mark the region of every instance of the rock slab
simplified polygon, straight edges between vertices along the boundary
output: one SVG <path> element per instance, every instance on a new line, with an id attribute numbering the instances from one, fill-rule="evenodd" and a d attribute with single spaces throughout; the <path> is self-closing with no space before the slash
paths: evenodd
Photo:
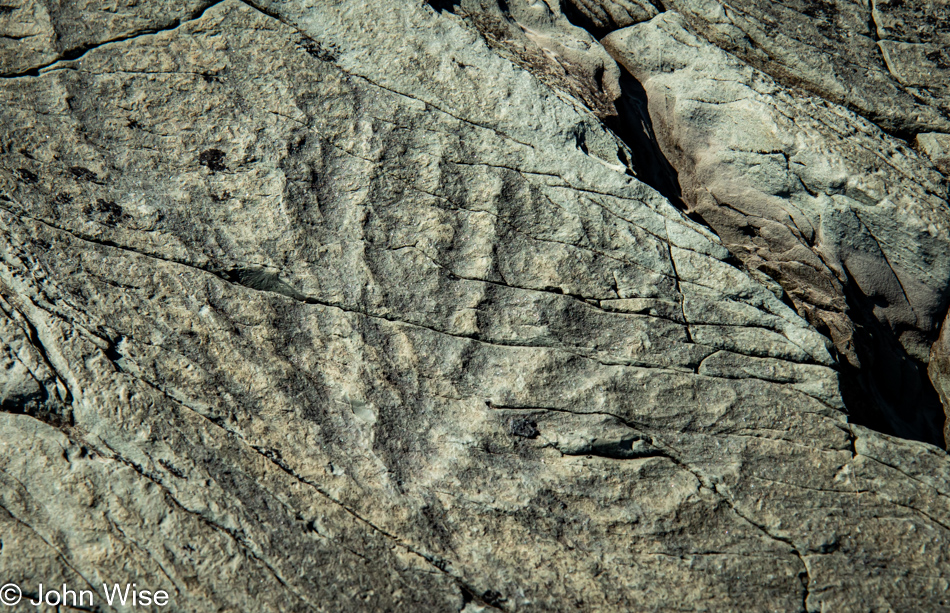
<path id="1" fill-rule="evenodd" d="M 25 586 L 133 581 L 169 591 L 175 610 L 382 611 L 947 610 L 950 461 L 939 447 L 887 436 L 848 422 L 832 345 L 759 276 L 743 269 L 718 237 L 636 177 L 630 149 L 582 99 L 511 60 L 462 16 L 423 4 L 342 0 L 320 3 L 223 1 L 187 21 L 133 36 L 116 29 L 78 57 L 65 56 L 0 84 L 0 431 L 0 578 Z"/>

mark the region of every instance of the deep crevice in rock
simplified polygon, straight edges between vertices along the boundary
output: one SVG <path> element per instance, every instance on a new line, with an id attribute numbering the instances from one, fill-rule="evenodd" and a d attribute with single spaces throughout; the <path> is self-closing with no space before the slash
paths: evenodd
<path id="1" fill-rule="evenodd" d="M 40 386 L 40 391 L 36 394 L 25 397 L 14 398 L 0 404 L 0 412 L 17 415 L 27 415 L 58 429 L 73 425 L 73 418 L 70 409 L 53 398 L 45 387 Z"/>
<path id="2" fill-rule="evenodd" d="M 460 2 L 459 0 L 426 0 L 426 3 L 437 12 L 445 12 L 454 13 Z"/>
<path id="3" fill-rule="evenodd" d="M 637 172 L 637 178 L 655 189 L 681 210 L 685 211 L 686 207 L 682 199 L 682 192 L 678 179 L 678 173 L 660 149 L 649 113 L 647 94 L 641 84 L 620 65 L 620 84 L 621 96 L 615 103 L 619 115 L 604 120 L 605 125 L 628 146 L 633 156 L 632 165 Z M 693 214 L 692 219 L 709 227 L 701 218 Z"/>
<path id="4" fill-rule="evenodd" d="M 852 422 L 886 434 L 926 442 L 945 448 L 943 433 L 945 417 L 942 405 L 924 363 L 908 354 L 892 330 L 873 316 L 873 300 L 864 294 L 850 277 L 845 287 L 849 318 L 857 325 L 854 346 L 860 362 L 860 368 L 844 360 L 840 361 L 842 396 Z"/>
<path id="5" fill-rule="evenodd" d="M 842 396 L 851 421 L 882 433 L 925 442 L 944 448 L 944 411 L 938 395 L 928 375 L 926 365 L 908 354 L 892 330 L 872 315 L 874 306 L 850 278 L 846 288 L 849 316 L 858 327 L 856 345 L 861 367 L 839 358 Z M 649 101 L 646 91 L 636 78 L 621 66 L 621 98 L 615 102 L 619 115 L 602 120 L 630 149 L 634 157 L 632 163 L 638 178 L 658 191 L 691 219 L 719 234 L 698 212 L 691 211 L 683 199 L 677 170 L 660 148 L 649 113 Z M 570 3 L 565 3 L 564 13 L 575 25 L 586 29 L 600 39 L 609 29 L 598 29 L 578 10 L 571 11 Z M 906 141 L 914 139 L 910 132 L 886 128 L 875 122 L 886 133 Z M 728 263 L 740 269 L 749 271 L 734 252 Z M 781 298 L 787 305 L 795 307 L 786 290 Z M 831 339 L 830 329 L 818 330 Z M 877 27 L 872 13 L 870 27 Z"/>

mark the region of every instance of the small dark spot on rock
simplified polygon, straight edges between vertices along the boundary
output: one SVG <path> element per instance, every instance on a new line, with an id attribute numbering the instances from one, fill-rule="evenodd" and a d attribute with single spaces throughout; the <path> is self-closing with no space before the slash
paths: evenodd
<path id="1" fill-rule="evenodd" d="M 38 179 L 37 175 L 29 170 L 24 168 L 19 168 L 16 172 L 19 178 L 26 183 L 33 184 L 37 183 Z"/>
<path id="2" fill-rule="evenodd" d="M 213 172 L 223 171 L 228 169 L 224 163 L 226 157 L 225 153 L 217 149 L 208 149 L 200 154 L 198 160 L 200 165 L 206 166 Z"/>
<path id="3" fill-rule="evenodd" d="M 210 195 L 211 200 L 215 202 L 221 202 L 229 200 L 231 197 L 231 193 L 228 191 L 224 191 L 219 195 L 214 194 L 213 191 Z"/>
<path id="4" fill-rule="evenodd" d="M 25 148 L 21 148 L 18 152 L 25 157 L 32 160 L 36 160 L 35 159 Z"/>
<path id="5" fill-rule="evenodd" d="M 819 547 L 819 553 L 824 554 L 828 554 L 833 553 L 839 550 L 841 546 L 839 541 L 836 537 L 830 542 L 821 544 Z"/>
<path id="6" fill-rule="evenodd" d="M 459 0 L 426 0 L 426 3 L 430 6 L 437 12 L 448 12 L 450 13 L 455 11 L 459 4 Z M 503 5 L 503 11 L 506 7 Z"/>
<path id="7" fill-rule="evenodd" d="M 70 203 L 74 200 L 72 196 L 65 192 L 61 192 L 57 194 L 53 200 L 54 204 L 61 205 L 65 205 Z"/>
<path id="8" fill-rule="evenodd" d="M 488 590 L 482 594 L 482 599 L 485 603 L 495 607 L 500 607 L 504 601 L 508 600 L 502 596 L 499 592 L 492 590 Z"/>
<path id="9" fill-rule="evenodd" d="M 510 421 L 508 429 L 509 433 L 513 436 L 530 439 L 537 438 L 540 434 L 540 432 L 535 421 L 527 418 L 515 418 Z"/>
<path id="10" fill-rule="evenodd" d="M 320 176 L 316 170 L 311 169 L 309 176 L 309 182 L 311 186 L 315 188 L 321 185 L 321 181 Z"/>
<path id="11" fill-rule="evenodd" d="M 14 11 L 18 7 L 5 5 L 0 5 L 0 15 L 5 15 L 10 13 Z"/>
<path id="12" fill-rule="evenodd" d="M 96 201 L 95 207 L 88 205 L 82 210 L 86 214 L 96 214 L 102 218 L 101 220 L 103 224 L 113 226 L 122 220 L 128 217 L 124 212 L 121 206 L 113 201 L 107 201 L 101 198 Z"/>
<path id="13" fill-rule="evenodd" d="M 287 151 L 289 156 L 294 156 L 302 149 L 306 142 L 306 136 L 302 136 L 289 143 L 287 147 Z"/>
<path id="14" fill-rule="evenodd" d="M 326 46 L 322 45 L 316 41 L 305 37 L 299 44 L 308 54 L 322 61 L 330 62 L 334 62 L 338 59 L 336 53 L 338 50 L 332 45 Z"/>
<path id="15" fill-rule="evenodd" d="M 254 447 L 255 450 L 265 457 L 272 461 L 279 464 L 282 460 L 282 456 L 278 449 L 272 449 L 264 447 Z"/>
<path id="16" fill-rule="evenodd" d="M 140 128 L 140 124 L 134 119 L 130 119 L 127 124 L 127 127 L 131 129 L 136 129 Z"/>
<path id="17" fill-rule="evenodd" d="M 105 350 L 105 354 L 108 359 L 114 363 L 116 363 L 123 359 L 124 357 L 118 350 L 117 346 L 124 341 L 124 337 L 120 337 L 117 341 L 111 341 Z M 121 366 L 120 368 L 117 363 L 116 366 L 121 372 Z"/>
<path id="18" fill-rule="evenodd" d="M 165 460 L 161 459 L 157 461 L 158 463 L 176 477 L 180 479 L 186 479 L 186 476 L 183 471 L 182 471 Z"/>
<path id="19" fill-rule="evenodd" d="M 934 62 L 937 67 L 943 70 L 950 68 L 950 57 L 945 50 L 939 49 L 926 54 L 926 58 L 931 61 Z"/>
<path id="20" fill-rule="evenodd" d="M 97 183 L 101 182 L 100 181 L 99 177 L 92 171 L 86 168 L 79 166 L 72 166 L 69 170 L 77 179 Z"/>
<path id="21" fill-rule="evenodd" d="M 97 200 L 97 210 L 104 213 L 120 215 L 123 213 L 123 209 L 113 201 L 107 201 L 101 198 Z"/>

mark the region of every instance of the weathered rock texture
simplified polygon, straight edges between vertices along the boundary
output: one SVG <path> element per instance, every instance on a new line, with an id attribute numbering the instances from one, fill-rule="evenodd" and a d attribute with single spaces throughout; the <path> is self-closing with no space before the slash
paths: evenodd
<path id="1" fill-rule="evenodd" d="M 26 586 L 130 581 L 171 592 L 174 610 L 381 611 L 949 610 L 950 461 L 939 447 L 887 436 L 848 422 L 832 343 L 781 300 L 781 288 L 759 273 L 744 271 L 718 237 L 635 176 L 630 147 L 599 121 L 594 103 L 563 83 L 579 81 L 513 60 L 467 17 L 419 3 L 340 1 L 248 3 L 224 0 L 179 26 L 104 44 L 2 84 L 0 148 L 0 578 Z M 943 269 L 919 272 L 905 256 L 922 305 Z M 527 40 L 557 55 L 559 48 L 533 33 Z M 117 28 L 96 40 L 127 38 L 129 30 Z"/>
<path id="2" fill-rule="evenodd" d="M 669 11 L 649 22 L 611 34 L 603 43 L 645 87 L 657 138 L 677 170 L 685 201 L 721 236 L 726 246 L 748 266 L 780 282 L 799 312 L 832 339 L 842 359 L 863 373 L 865 397 L 898 435 L 928 440 L 927 433 L 940 434 L 943 417 L 939 402 L 928 386 L 925 364 L 950 297 L 950 211 L 946 181 L 929 160 L 859 116 L 824 100 L 780 85 L 765 74 L 688 32 L 678 14 Z"/>
<path id="3" fill-rule="evenodd" d="M 569 13 L 575 22 L 592 32 L 621 28 L 647 20 L 657 15 L 658 11 L 655 5 L 646 0 L 570 0 L 564 4 L 563 9 Z"/>
<path id="4" fill-rule="evenodd" d="M 890 130 L 903 134 L 933 131 L 950 133 L 950 5 L 944 0 L 905 2 L 901 0 L 795 0 L 788 2 L 765 2 L 758 0 L 670 0 L 665 5 L 681 14 L 698 33 L 756 67 L 787 83 L 812 91 L 831 101 L 845 105 Z"/>
<path id="5" fill-rule="evenodd" d="M 0 5 L 0 76 L 35 74 L 42 68 L 64 58 L 75 58 L 91 48 L 109 41 L 120 41 L 144 34 L 175 27 L 183 21 L 194 19 L 215 2 L 208 0 L 139 0 L 132 2 L 103 2 L 99 0 L 71 0 L 67 2 L 36 0 L 16 0 L 11 4 Z"/>
<path id="6" fill-rule="evenodd" d="M 601 118 L 618 115 L 614 103 L 621 94 L 619 83 L 619 68 L 606 51 L 588 31 L 572 24 L 561 11 L 556 3 L 495 0 L 461 0 L 457 2 L 445 2 L 433 3 L 464 18 L 467 24 L 474 26 L 484 39 L 496 52 L 520 66 L 554 88 L 570 94 Z M 655 11 L 641 15 L 645 18 L 656 15 Z"/>
<path id="7" fill-rule="evenodd" d="M 950 326 L 945 321 L 939 337 L 933 346 L 929 358 L 929 375 L 939 395 L 941 401 L 945 407 L 950 407 Z M 944 439 L 950 441 L 950 418 L 944 425 Z"/>

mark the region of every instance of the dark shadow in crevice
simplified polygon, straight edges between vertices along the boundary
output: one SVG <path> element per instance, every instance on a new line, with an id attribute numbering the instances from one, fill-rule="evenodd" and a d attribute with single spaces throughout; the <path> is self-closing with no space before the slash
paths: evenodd
<path id="1" fill-rule="evenodd" d="M 571 1 L 561 3 L 561 10 L 564 15 L 572 24 L 585 30 L 599 40 L 616 30 L 618 28 L 607 26 L 605 27 L 597 26 L 592 19 L 581 11 Z"/>
<path id="2" fill-rule="evenodd" d="M 637 178 L 655 189 L 681 210 L 686 211 L 676 170 L 661 151 L 654 132 L 648 109 L 647 94 L 641 84 L 628 72 L 618 64 L 621 74 L 619 81 L 622 96 L 615 102 L 618 114 L 603 120 L 604 124 L 627 145 L 633 157 L 631 163 L 636 173 Z M 707 225 L 701 218 L 693 220 Z"/>
<path id="3" fill-rule="evenodd" d="M 44 386 L 40 385 L 37 392 L 25 396 L 9 398 L 0 403 L 0 413 L 5 413 L 17 415 L 27 415 L 45 423 L 55 428 L 61 428 L 73 425 L 73 418 L 71 409 L 52 397 Z"/>
<path id="4" fill-rule="evenodd" d="M 860 369 L 841 359 L 841 390 L 850 421 L 882 433 L 932 444 L 942 448 L 947 448 L 943 437 L 945 416 L 940 398 L 929 377 L 926 364 L 908 354 L 897 338 L 900 330 L 893 330 L 873 315 L 875 299 L 864 294 L 855 282 L 849 277 L 845 289 L 849 310 L 847 314 L 856 327 L 854 342 L 855 351 L 861 364 Z"/>
<path id="5" fill-rule="evenodd" d="M 426 2 L 431 8 L 437 12 L 444 12 L 455 13 L 457 8 L 460 4 L 462 0 L 426 0 Z"/>

